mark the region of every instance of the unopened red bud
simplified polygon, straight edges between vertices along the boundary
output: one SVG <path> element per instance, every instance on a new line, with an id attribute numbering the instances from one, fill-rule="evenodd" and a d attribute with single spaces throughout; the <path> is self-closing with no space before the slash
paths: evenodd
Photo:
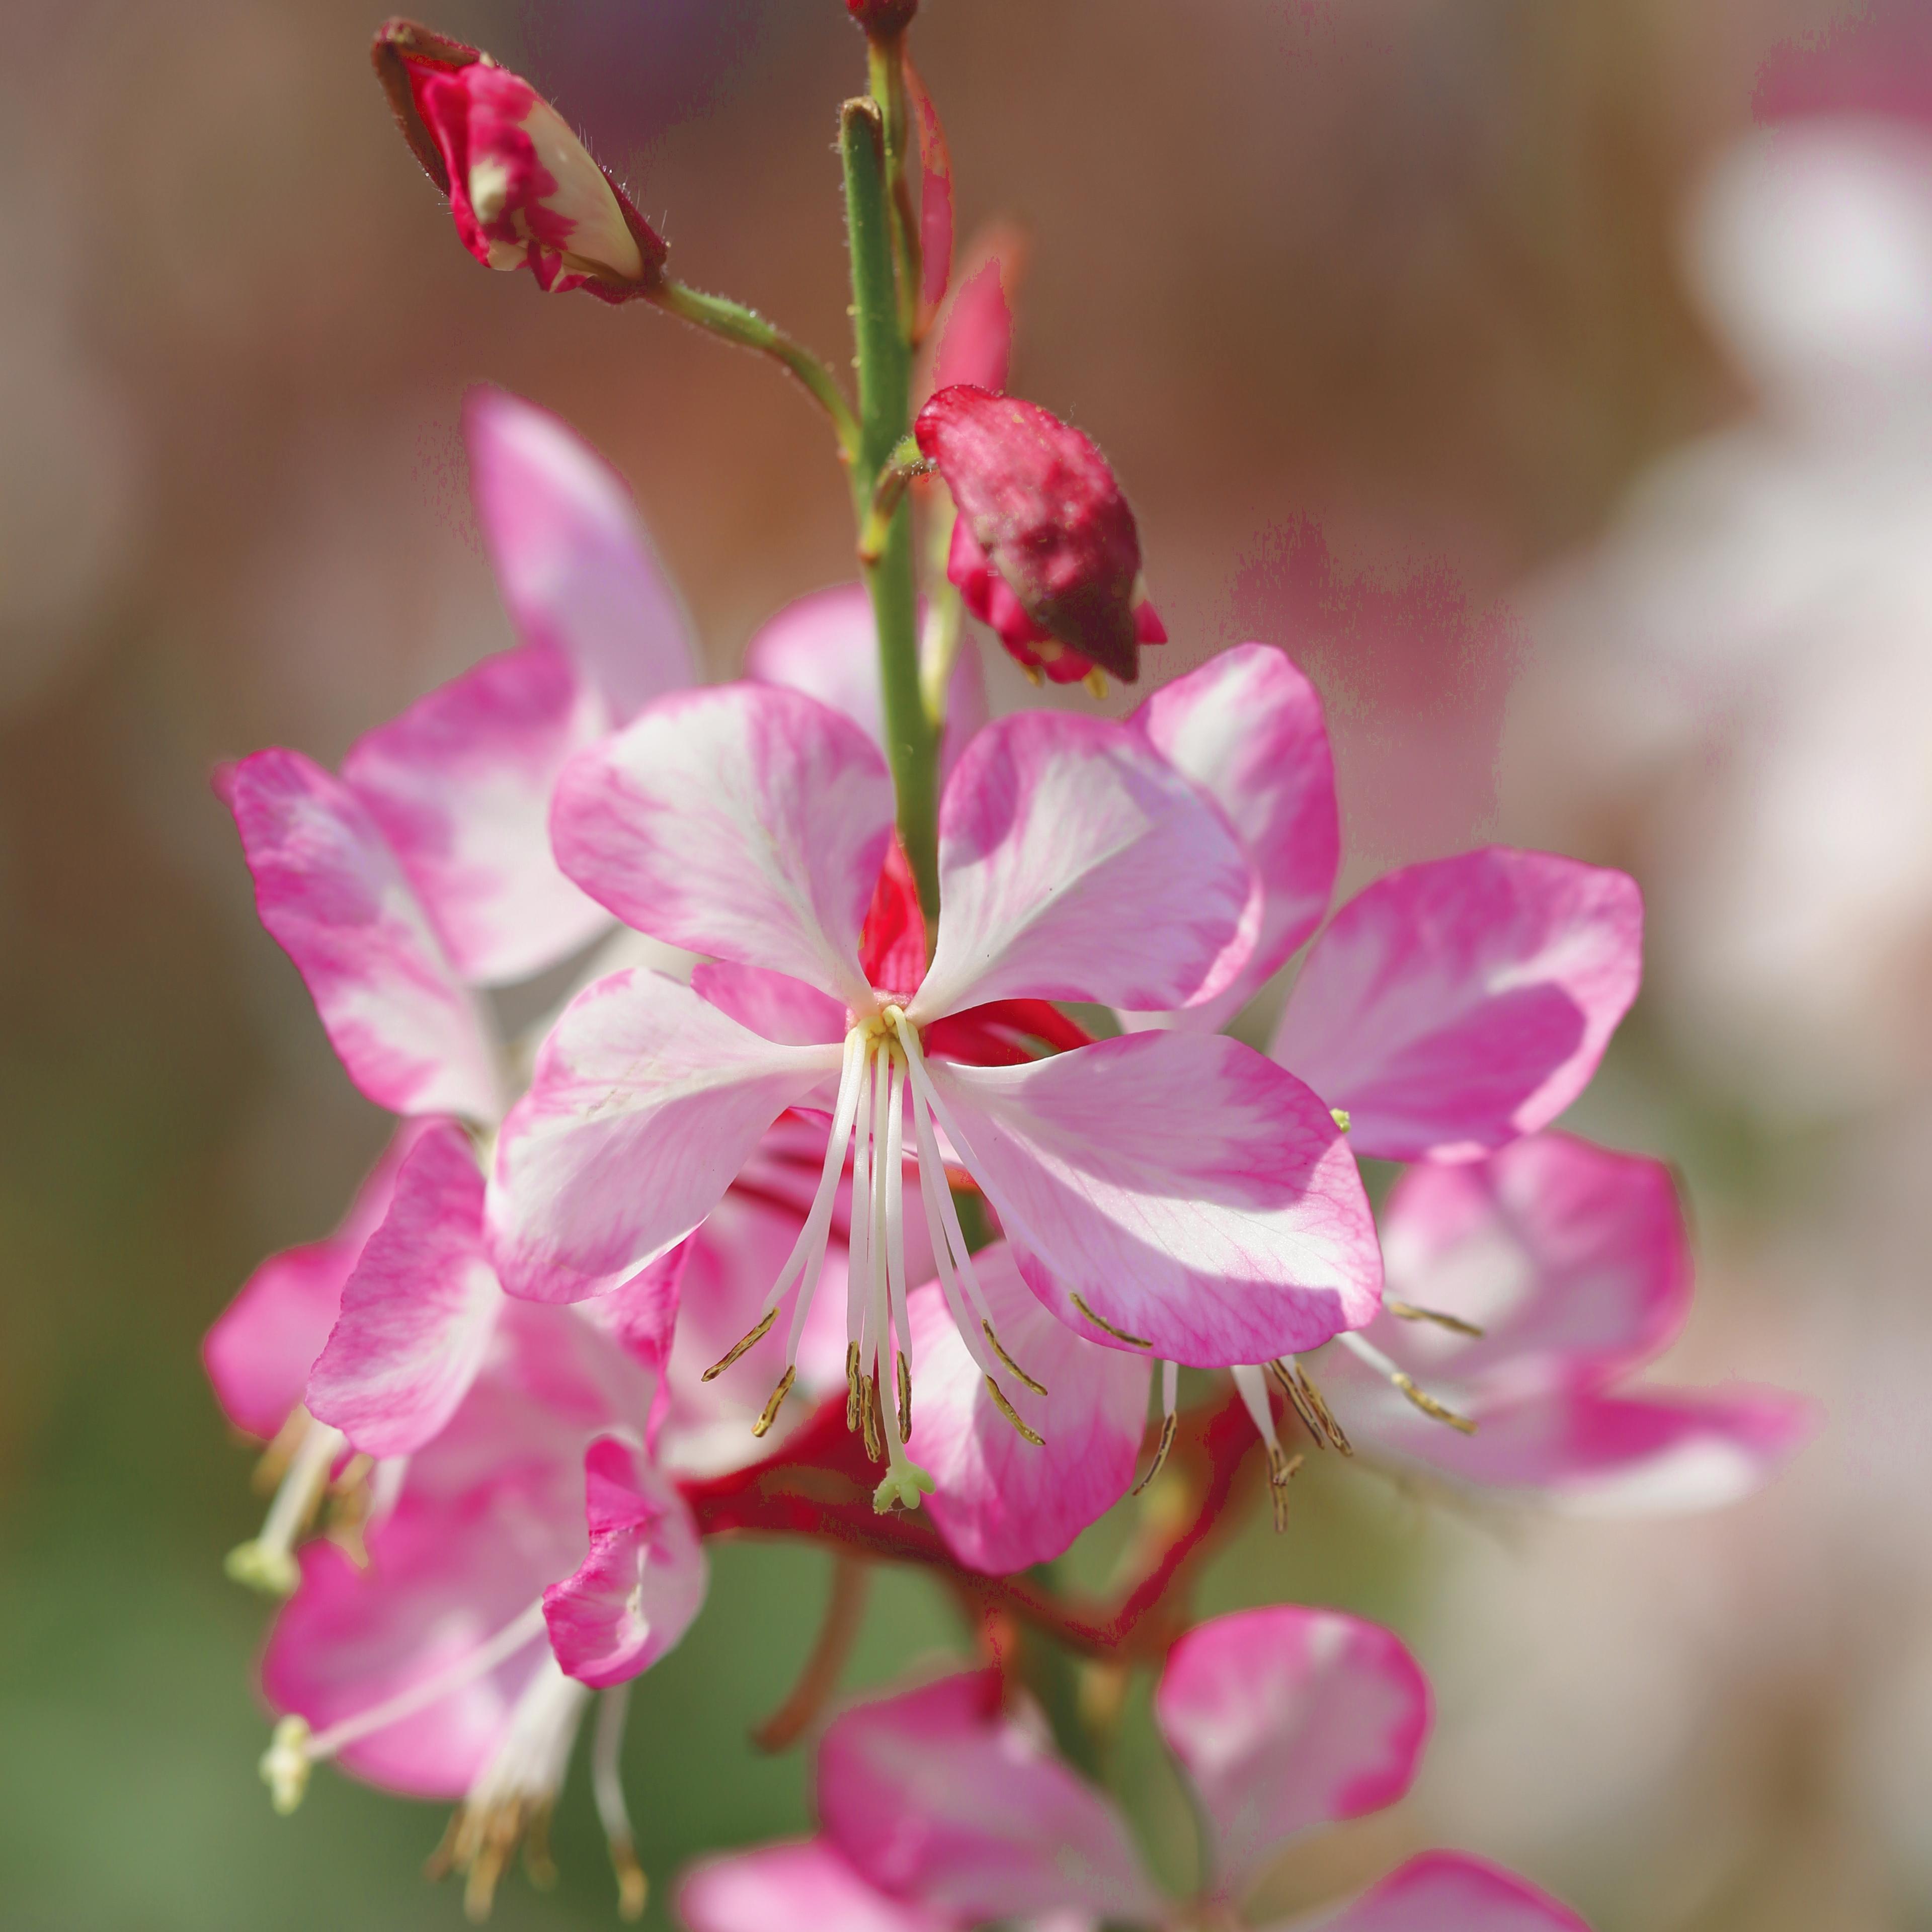
<path id="1" fill-rule="evenodd" d="M 371 56 L 406 139 L 432 178 L 448 196 L 460 238 L 477 260 L 503 271 L 528 266 L 547 292 L 583 287 L 608 302 L 625 302 L 656 285 L 667 246 L 557 112 L 530 85 L 474 48 L 406 21 L 391 20 L 377 32 Z"/>
<path id="2" fill-rule="evenodd" d="M 917 11 L 918 0 L 845 0 L 850 15 L 871 37 L 882 38 L 900 33 L 908 26 Z"/>
<path id="3" fill-rule="evenodd" d="M 1109 466 L 1090 439 L 1034 404 L 958 384 L 938 392 L 921 412 L 915 428 L 920 451 L 938 466 L 959 511 L 947 572 L 973 614 L 989 625 L 1018 662 L 1058 682 L 1076 682 L 1097 668 L 1130 684 L 1137 679 L 1141 645 L 1166 641 L 1166 633 L 1144 594 L 1136 521 Z"/>

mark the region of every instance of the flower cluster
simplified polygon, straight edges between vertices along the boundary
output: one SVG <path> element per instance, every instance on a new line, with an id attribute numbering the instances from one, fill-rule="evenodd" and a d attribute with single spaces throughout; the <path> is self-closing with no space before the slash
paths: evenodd
<path id="1" fill-rule="evenodd" d="M 1282 1430 L 1473 1486 L 1597 1507 L 1702 1505 L 1740 1494 L 1792 1449 L 1808 1418 L 1768 1391 L 1691 1396 L 1619 1386 L 1672 1339 L 1690 1286 L 1682 1216 L 1664 1168 L 1548 1130 L 1588 1080 L 1638 986 L 1640 906 L 1630 880 L 1552 855 L 1492 848 L 1392 874 L 1329 915 L 1340 855 L 1333 764 L 1315 691 L 1278 650 L 1246 644 L 1164 685 L 1124 720 L 1045 708 L 988 719 L 967 614 L 1046 680 L 1136 682 L 1141 645 L 1158 641 L 1132 512 L 1091 440 L 1004 388 L 1010 353 L 1012 251 L 991 250 L 950 298 L 950 178 L 936 118 L 904 54 L 912 8 L 851 4 L 871 50 L 874 92 L 842 120 L 862 374 L 856 414 L 821 365 L 760 318 L 665 277 L 664 247 L 547 103 L 476 50 L 394 22 L 376 49 L 400 120 L 478 259 L 615 301 L 635 294 L 783 362 L 826 409 L 853 482 L 862 579 L 793 604 L 754 639 L 740 681 L 700 688 L 689 629 L 619 478 L 561 422 L 494 390 L 473 397 L 466 422 L 477 513 L 520 641 L 362 738 L 333 775 L 292 750 L 262 751 L 220 772 L 268 929 L 296 965 L 348 1076 L 398 1125 L 336 1234 L 264 1263 L 208 1336 L 207 1368 L 230 1419 L 267 1442 L 274 1500 L 231 1570 L 282 1598 L 262 1678 L 280 1718 L 262 1768 L 278 1807 L 293 1808 L 316 1762 L 459 1806 L 442 1852 L 479 1914 L 518 1848 L 540 1868 L 545 1822 L 593 1703 L 592 1780 L 629 1913 L 644 1899 L 618 1774 L 625 1687 L 679 1641 L 706 1595 L 705 1539 L 746 1528 L 804 1536 L 944 1575 L 1000 1660 L 838 1718 L 821 1744 L 823 1840 L 706 1868 L 684 1889 L 692 1926 L 962 1926 L 1042 1913 L 1172 1923 L 1108 1804 L 1046 1751 L 1000 1633 L 1019 1624 L 1086 1654 L 1164 1664 L 1156 1716 L 1208 1821 L 1198 1912 L 1226 1915 L 1286 1838 L 1400 1796 L 1427 1722 L 1421 1676 L 1386 1632 L 1286 1606 L 1186 1629 L 1186 1573 L 1262 1452 L 1279 1526 L 1294 1466 Z M 1119 1606 L 1088 1612 L 1020 1579 L 1154 1476 L 1171 1456 L 1189 1504 Z M 1576 1922 L 1520 1882 L 1465 1859 L 1411 1864 L 1329 1924 L 1370 1932 L 1423 1923 L 1502 1932 Z M 494 992 L 564 968 L 577 990 L 524 1038 L 498 1030 Z M 1299 955 L 1292 996 L 1265 1052 L 1224 1030 Z M 1356 1157 L 1408 1163 L 1376 1224 Z M 1180 1369 L 1226 1372 L 1225 1393 L 1184 1414 Z M 932 324 L 928 401 L 913 422 L 913 346 Z"/>

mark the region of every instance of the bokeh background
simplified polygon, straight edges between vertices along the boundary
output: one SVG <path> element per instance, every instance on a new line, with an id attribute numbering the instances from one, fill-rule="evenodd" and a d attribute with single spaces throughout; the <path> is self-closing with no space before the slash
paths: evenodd
<path id="1" fill-rule="evenodd" d="M 1454 1841 L 1519 1864 L 1612 1932 L 1861 1932 L 1932 1926 L 1932 38 L 1924 14 L 1807 0 L 926 0 L 918 58 L 948 122 L 964 225 L 1010 214 L 1031 234 L 1017 383 L 1100 438 L 1130 484 L 1178 669 L 1249 635 L 1286 646 L 1322 688 L 1337 742 L 1351 879 L 1497 836 L 1632 868 L 1653 914 L 1647 988 L 1574 1125 L 1680 1163 L 1697 1216 L 1701 1298 L 1672 1378 L 1780 1381 L 1824 1400 L 1828 1430 L 1778 1488 L 1723 1516 L 1658 1524 L 1438 1514 L 1357 1472 L 1306 1472 L 1288 1537 L 1244 1536 L 1208 1578 L 1210 1608 L 1294 1593 L 1392 1620 L 1436 1680 L 1441 1727 L 1419 1792 L 1282 1875 L 1283 1904 L 1356 1882 L 1408 1848 Z M 272 1817 L 254 1768 L 266 1732 L 248 1674 L 263 1616 L 220 1571 L 260 1507 L 199 1377 L 198 1336 L 261 1252 L 326 1231 L 383 1132 L 338 1071 L 292 968 L 260 931 L 210 764 L 268 742 L 334 760 L 359 731 L 509 638 L 468 510 L 458 412 L 469 384 L 496 381 L 563 413 L 628 474 L 721 676 L 776 604 L 848 569 L 846 506 L 816 417 L 777 376 L 651 314 L 556 300 L 472 262 L 394 133 L 363 56 L 374 14 L 340 0 L 6 0 L 0 47 L 0 1925 L 65 1932 L 456 1925 L 460 1901 L 418 1876 L 441 1816 L 322 1774 L 296 1817 Z M 433 21 L 529 72 L 625 174 L 689 280 L 758 302 L 831 355 L 845 326 L 832 113 L 861 60 L 836 0 L 448 0 Z M 692 1853 L 799 1826 L 806 1768 L 746 1744 L 805 1654 L 829 1574 L 818 1552 L 725 1547 L 694 1634 L 638 1691 L 628 1768 L 646 1861 L 661 1882 Z M 610 1884 L 580 1780 L 558 1820 L 559 1889 L 505 1886 L 506 1928 L 611 1924 Z M 866 1684 L 958 1640 L 944 1605 L 916 1578 L 880 1577 L 851 1678 Z M 1169 1856 L 1174 1795 L 1130 1744 L 1120 1773 Z"/>

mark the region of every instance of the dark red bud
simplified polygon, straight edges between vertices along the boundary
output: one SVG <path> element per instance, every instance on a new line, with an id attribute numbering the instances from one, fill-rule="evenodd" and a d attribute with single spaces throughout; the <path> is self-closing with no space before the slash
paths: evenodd
<path id="1" fill-rule="evenodd" d="M 849 14 L 871 38 L 886 38 L 903 32 L 917 12 L 918 0 L 845 0 Z"/>
<path id="2" fill-rule="evenodd" d="M 938 467 L 960 512 L 948 573 L 976 615 L 992 625 L 1016 658 L 1058 681 L 1073 681 L 1096 666 L 1125 683 L 1137 680 L 1140 644 L 1154 640 L 1160 628 L 1142 590 L 1140 549 L 1134 517 L 1106 459 L 1088 437 L 1034 404 L 962 384 L 940 390 L 921 412 L 915 428 L 920 448 Z"/>

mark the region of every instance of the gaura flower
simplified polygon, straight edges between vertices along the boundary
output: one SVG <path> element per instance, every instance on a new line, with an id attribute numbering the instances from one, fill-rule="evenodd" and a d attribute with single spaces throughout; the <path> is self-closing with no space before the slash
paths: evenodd
<path id="1" fill-rule="evenodd" d="M 1129 729 L 1102 721 L 1030 712 L 989 724 L 965 749 L 946 786 L 939 817 L 942 914 L 929 968 L 921 934 L 861 968 L 860 941 L 891 849 L 892 784 L 876 746 L 847 719 L 798 692 L 743 686 L 668 699 L 572 764 L 558 788 L 552 831 L 560 864 L 619 916 L 656 939 L 710 956 L 688 986 L 641 970 L 601 980 L 566 1010 L 500 1138 L 489 1208 L 496 1265 L 513 1292 L 560 1301 L 596 1294 L 674 1246 L 704 1219 L 778 1114 L 807 1103 L 832 1114 L 825 1167 L 806 1228 L 767 1295 L 761 1336 L 795 1278 L 802 1282 L 773 1412 L 790 1383 L 799 1327 L 820 1280 L 831 1210 L 850 1148 L 856 1209 L 847 1318 L 848 1381 L 855 1420 L 898 1396 L 880 1501 L 915 1500 L 922 1480 L 904 1460 L 911 1396 L 901 1174 L 913 1156 L 942 1295 L 974 1360 L 1010 1409 L 1001 1378 L 1030 1378 L 1002 1346 L 946 1179 L 939 1136 L 998 1212 L 1026 1286 L 1064 1320 L 1109 1347 L 1215 1366 L 1318 1342 L 1372 1312 L 1380 1267 L 1360 1182 L 1332 1118 L 1294 1078 L 1230 1039 L 1160 1032 L 1100 1042 L 1016 1066 L 970 1065 L 947 1048 L 1013 1004 L 1075 998 L 1156 1010 L 1213 997 L 1246 956 L 1252 874 L 1218 812 Z"/>
<path id="2" fill-rule="evenodd" d="M 668 248 L 609 172 L 600 167 L 554 108 L 524 80 L 474 48 L 404 20 L 391 20 L 376 33 L 371 58 L 406 140 L 449 202 L 464 245 L 485 266 L 506 271 L 526 266 L 547 292 L 582 288 L 609 302 L 622 302 L 648 292 L 658 284 Z"/>
<path id="3" fill-rule="evenodd" d="M 511 1304 L 493 1330 L 488 1359 L 448 1424 L 410 1460 L 397 1496 L 369 1525 L 362 1565 L 327 1541 L 304 1547 L 300 1586 L 277 1621 L 263 1664 L 263 1689 L 282 1717 L 262 1768 L 279 1810 L 296 1808 L 314 1762 L 332 1760 L 364 1780 L 412 1796 L 460 1801 L 438 1864 L 464 1873 L 472 1916 L 480 1916 L 518 1845 L 540 1872 L 546 1822 L 594 1690 L 622 1684 L 677 1642 L 703 1600 L 706 1568 L 689 1514 L 643 1446 L 668 1335 L 665 1310 L 619 1294 L 589 1308 L 561 1310 Z M 608 1691 L 593 1752 L 593 1780 L 629 1917 L 641 1910 L 644 1895 L 617 1774 L 623 1694 Z"/>
<path id="4" fill-rule="evenodd" d="M 1099 668 L 1130 684 L 1138 679 L 1139 646 L 1166 641 L 1166 634 L 1144 592 L 1137 525 L 1109 465 L 1090 439 L 1035 404 L 960 383 L 938 391 L 921 410 L 914 428 L 920 452 L 936 465 L 958 509 L 946 571 L 974 615 L 993 628 L 1017 661 L 1057 682 L 1077 682 Z"/>
<path id="5" fill-rule="evenodd" d="M 1281 1606 L 1226 1615 L 1192 1629 L 1172 1648 L 1154 1700 L 1156 1723 L 1192 1789 L 1204 1837 L 1202 1879 L 1194 1897 L 1177 1904 L 1155 1887 L 1120 1815 L 1108 1800 L 1054 1756 L 1031 1711 L 1004 1709 L 996 1672 L 958 1676 L 850 1710 L 829 1726 L 820 1747 L 817 1788 L 820 1837 L 700 1863 L 681 1882 L 679 1907 L 692 1932 L 786 1932 L 832 1924 L 874 1932 L 950 1932 L 1012 1921 L 1148 1927 L 1228 1923 L 1280 1853 L 1310 1830 L 1380 1810 L 1401 1798 L 1414 1780 L 1430 1719 L 1429 1688 L 1414 1660 L 1389 1631 L 1333 1612 Z M 1329 1914 L 1292 1922 L 1300 1932 L 1585 1932 L 1570 1910 L 1513 1875 L 1461 1855 L 1436 1852 L 1413 1860 L 1366 1894 Z"/>
<path id="6" fill-rule="evenodd" d="M 335 778 L 292 750 L 261 751 L 226 769 L 218 780 L 240 831 L 262 922 L 297 965 L 349 1075 L 368 1098 L 396 1112 L 496 1120 L 504 1101 L 500 1048 L 474 989 L 518 982 L 562 960 L 608 928 L 608 917 L 557 871 L 545 829 L 553 784 L 569 757 L 650 700 L 692 681 L 686 628 L 620 479 L 554 418 L 496 391 L 473 394 L 465 416 L 478 513 L 522 645 L 481 663 L 357 742 Z"/>

